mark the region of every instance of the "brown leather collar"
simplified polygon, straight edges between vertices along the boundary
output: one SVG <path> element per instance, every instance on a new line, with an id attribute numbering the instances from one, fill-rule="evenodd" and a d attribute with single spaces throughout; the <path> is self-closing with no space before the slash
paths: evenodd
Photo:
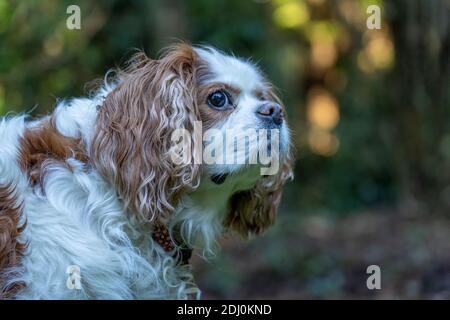
<path id="1" fill-rule="evenodd" d="M 178 263 L 184 265 L 189 264 L 189 260 L 192 255 L 192 249 L 187 246 L 182 244 L 178 241 L 174 240 L 171 236 L 169 231 L 166 226 L 161 223 L 156 223 L 155 227 L 154 227 L 152 236 L 154 241 L 158 243 L 166 252 L 172 255 L 177 255 Z M 178 250 L 174 249 L 178 248 Z"/>

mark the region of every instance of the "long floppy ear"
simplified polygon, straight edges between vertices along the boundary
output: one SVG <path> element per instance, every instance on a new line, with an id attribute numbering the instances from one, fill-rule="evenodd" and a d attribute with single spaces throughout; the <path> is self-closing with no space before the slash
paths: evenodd
<path id="1" fill-rule="evenodd" d="M 245 238 L 247 238 L 253 234 L 259 234 L 273 224 L 276 218 L 277 210 L 281 200 L 283 188 L 286 181 L 293 178 L 292 167 L 292 160 L 288 154 L 285 160 L 279 171 L 276 175 L 266 177 L 260 180 L 252 189 L 235 193 L 230 200 L 229 210 L 225 222 L 225 227 L 235 231 Z"/>
<path id="2" fill-rule="evenodd" d="M 283 187 L 286 181 L 293 179 L 293 159 L 288 149 L 277 174 L 262 178 L 252 189 L 238 192 L 233 195 L 229 204 L 229 211 L 226 217 L 224 224 L 226 228 L 233 230 L 245 238 L 249 237 L 253 234 L 259 234 L 269 227 L 274 223 L 282 196 Z M 282 101 L 275 92 L 275 90 L 270 83 L 266 83 L 268 98 L 282 105 Z"/>
<path id="3" fill-rule="evenodd" d="M 117 87 L 107 96 L 99 111 L 96 131 L 91 152 L 95 167 L 114 186 L 129 212 L 148 222 L 155 217 L 165 219 L 169 216 L 181 194 L 196 187 L 199 182 L 199 166 L 195 164 L 175 164 L 170 157 L 171 135 L 174 129 L 186 129 L 191 132 L 195 121 L 200 120 L 195 99 L 195 67 L 196 55 L 190 45 L 178 45 L 168 51 L 161 60 L 150 60 L 143 54 L 138 55 L 128 69 L 120 75 Z"/>

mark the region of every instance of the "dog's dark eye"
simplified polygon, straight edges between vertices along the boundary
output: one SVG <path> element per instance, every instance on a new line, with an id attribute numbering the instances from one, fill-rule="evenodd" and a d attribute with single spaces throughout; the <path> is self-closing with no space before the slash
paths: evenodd
<path id="1" fill-rule="evenodd" d="M 224 91 L 223 90 L 219 90 L 214 92 L 208 96 L 208 100 L 207 101 L 209 105 L 210 106 L 217 109 L 221 109 L 227 107 L 230 103 L 228 94 Z"/>

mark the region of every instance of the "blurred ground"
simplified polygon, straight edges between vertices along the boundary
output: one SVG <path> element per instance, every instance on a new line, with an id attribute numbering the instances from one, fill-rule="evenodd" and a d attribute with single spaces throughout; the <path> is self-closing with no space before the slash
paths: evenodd
<path id="1" fill-rule="evenodd" d="M 406 209 L 369 211 L 339 219 L 323 216 L 310 216 L 299 219 L 295 225 L 289 220 L 281 218 L 276 227 L 261 238 L 245 243 L 237 238 L 223 241 L 221 253 L 210 263 L 196 257 L 192 260 L 197 282 L 203 291 L 203 299 L 319 299 L 323 298 L 360 299 L 370 298 L 383 299 L 450 298 L 450 219 L 439 216 L 431 216 L 408 212 Z M 366 286 L 366 267 L 375 263 L 381 267 L 381 290 L 368 290 Z"/>

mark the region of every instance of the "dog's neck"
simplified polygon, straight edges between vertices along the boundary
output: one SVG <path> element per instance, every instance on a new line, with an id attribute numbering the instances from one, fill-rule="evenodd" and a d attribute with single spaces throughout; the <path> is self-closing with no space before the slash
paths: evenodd
<path id="1" fill-rule="evenodd" d="M 202 250 L 204 254 L 213 253 L 214 251 L 217 239 L 224 233 L 224 221 L 229 208 L 229 203 L 230 199 L 234 193 L 251 188 L 259 178 L 259 168 L 255 166 L 232 174 L 228 174 L 226 180 L 219 184 L 215 183 L 211 178 L 212 174 L 208 172 L 203 173 L 200 185 L 194 192 L 186 194 L 181 200 L 172 217 L 168 225 L 170 230 L 178 230 L 185 244 L 190 247 Z"/>

